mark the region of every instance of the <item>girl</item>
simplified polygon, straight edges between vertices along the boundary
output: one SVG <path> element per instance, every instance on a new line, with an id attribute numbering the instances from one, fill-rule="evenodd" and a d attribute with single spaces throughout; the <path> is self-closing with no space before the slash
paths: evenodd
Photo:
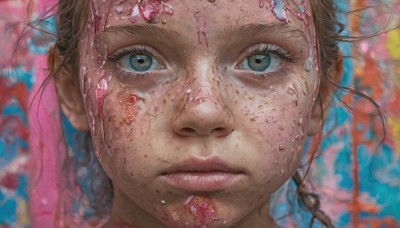
<path id="1" fill-rule="evenodd" d="M 59 37 L 48 59 L 54 76 L 62 110 L 75 128 L 90 132 L 97 158 L 111 181 L 113 194 L 111 215 L 103 227 L 117 227 L 121 224 L 134 227 L 278 227 L 268 212 L 270 196 L 294 175 L 299 165 L 306 137 L 316 134 L 320 131 L 325 118 L 324 111 L 330 102 L 335 83 L 341 79 L 342 61 L 338 54 L 335 13 L 333 1 L 213 1 L 195 2 L 187 0 L 169 2 L 156 0 L 142 1 L 59 1 Z M 314 211 L 325 225 L 332 226 L 322 211 Z M 323 20 L 318 15 L 328 11 Z"/>
<path id="2" fill-rule="evenodd" d="M 230 1 L 226 0 L 209 1 L 127 0 L 60 0 L 58 7 L 58 33 L 56 45 L 51 48 L 48 60 L 51 78 L 55 80 L 60 104 L 63 112 L 75 128 L 89 133 L 94 146 L 86 151 L 89 158 L 93 153 L 108 177 L 100 174 L 94 176 L 94 207 L 97 214 L 109 213 L 109 217 L 102 227 L 278 227 L 270 213 L 271 195 L 291 178 L 295 181 L 303 204 L 310 210 L 313 220 L 308 223 L 312 226 L 314 218 L 329 228 L 334 225 L 320 208 L 318 198 L 306 193 L 298 170 L 307 136 L 319 135 L 335 88 L 342 74 L 343 62 L 336 42 L 341 38 L 337 29 L 341 24 L 335 19 L 337 10 L 331 0 Z M 88 172 L 95 168 L 89 160 Z M 111 213 L 106 207 L 112 202 Z"/>

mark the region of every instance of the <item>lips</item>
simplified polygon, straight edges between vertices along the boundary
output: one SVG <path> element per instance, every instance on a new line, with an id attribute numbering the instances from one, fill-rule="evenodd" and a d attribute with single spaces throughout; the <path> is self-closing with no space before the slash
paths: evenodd
<path id="1" fill-rule="evenodd" d="M 232 186 L 244 177 L 244 171 L 233 167 L 224 162 L 220 159 L 216 158 L 204 159 L 193 158 L 172 166 L 163 172 L 161 174 L 161 180 L 171 187 L 187 191 L 198 192 L 208 192 L 224 190 Z"/>

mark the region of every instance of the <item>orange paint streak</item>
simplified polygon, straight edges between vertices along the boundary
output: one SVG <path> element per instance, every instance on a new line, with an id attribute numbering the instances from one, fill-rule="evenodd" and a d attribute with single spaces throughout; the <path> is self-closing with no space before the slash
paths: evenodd
<path id="1" fill-rule="evenodd" d="M 353 161 L 353 181 L 354 185 L 353 190 L 353 199 L 350 206 L 351 220 L 352 224 L 354 228 L 359 228 L 359 216 L 360 212 L 359 201 L 359 176 L 358 155 L 357 153 L 358 145 L 360 141 L 358 136 L 359 134 L 357 130 L 357 118 L 353 115 L 351 134 L 353 139 L 352 149 Z M 359 17 L 354 16 L 349 19 L 351 19 L 350 24 L 351 24 L 350 28 L 354 28 L 353 33 L 354 35 L 358 35 L 357 28 L 359 27 L 360 21 Z M 352 10 L 356 10 L 365 3 L 364 0 L 357 0 Z M 353 55 L 356 59 L 358 57 L 358 53 L 353 50 Z M 360 68 L 356 66 L 356 71 L 355 69 L 356 74 L 360 72 Z M 350 98 L 353 105 L 355 100 Z"/>
<path id="2" fill-rule="evenodd" d="M 378 218 L 362 219 L 360 222 L 363 227 L 382 228 L 380 227 L 393 228 L 398 228 L 398 224 L 396 220 L 394 218 L 390 217 L 385 217 L 387 218 Z"/>
<path id="3" fill-rule="evenodd" d="M 372 140 L 365 139 L 365 134 L 371 131 L 376 135 L 383 136 L 383 128 L 377 115 L 375 108 L 365 99 L 360 99 L 356 100 L 354 95 L 349 95 L 345 97 L 344 101 L 352 106 L 356 112 L 353 112 L 353 119 L 351 127 L 351 133 L 353 141 L 352 147 L 353 167 L 352 173 L 353 179 L 353 185 L 352 200 L 349 205 L 349 209 L 351 214 L 351 226 L 356 228 L 361 227 L 397 227 L 395 219 L 390 217 L 382 218 L 373 218 L 363 219 L 359 217 L 361 212 L 371 214 L 378 214 L 381 210 L 380 206 L 370 203 L 360 201 L 360 180 L 358 150 L 358 145 L 363 144 L 375 149 L 376 143 Z M 374 101 L 378 101 L 384 98 L 384 80 L 382 71 L 378 66 L 370 53 L 362 53 L 359 48 L 354 47 L 352 55 L 355 59 L 363 59 L 363 61 L 354 61 L 355 67 L 354 82 L 353 87 L 360 91 L 367 91 L 367 95 L 371 97 Z M 366 7 L 366 0 L 355 0 L 351 10 L 355 11 L 356 13 L 350 18 L 350 28 L 353 28 L 352 33 L 355 36 L 363 36 L 360 33 L 360 16 L 357 11 Z M 391 103 L 389 108 L 395 110 L 394 113 L 399 113 L 398 99 L 394 98 L 393 101 L 394 105 Z M 366 64 L 360 65 L 361 62 Z"/>

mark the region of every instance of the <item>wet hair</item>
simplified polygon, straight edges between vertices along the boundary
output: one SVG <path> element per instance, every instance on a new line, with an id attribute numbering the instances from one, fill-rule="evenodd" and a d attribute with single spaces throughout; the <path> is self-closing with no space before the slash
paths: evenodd
<path id="1" fill-rule="evenodd" d="M 342 86 L 337 82 L 333 78 L 330 74 L 331 68 L 335 66 L 336 62 L 341 58 L 338 43 L 342 41 L 351 41 L 342 35 L 344 25 L 337 18 L 338 9 L 334 3 L 334 0 L 311 0 L 311 9 L 316 31 L 319 61 L 319 70 L 321 78 L 321 86 L 332 86 L 363 97 L 370 101 L 375 107 L 383 122 L 384 120 L 383 116 L 380 111 L 379 107 L 372 99 L 358 91 Z M 49 75 L 46 81 L 58 76 L 61 70 L 69 70 L 71 74 L 75 76 L 75 84 L 79 85 L 78 79 L 79 73 L 79 49 L 80 37 L 84 27 L 84 23 L 88 21 L 90 13 L 90 1 L 86 0 L 59 0 L 57 13 L 58 23 L 57 25 L 58 29 L 57 40 L 55 44 L 55 51 L 62 57 L 62 61 Z M 330 219 L 321 209 L 318 195 L 307 189 L 303 183 L 304 179 L 298 171 L 292 178 L 297 188 L 299 203 L 305 207 L 312 215 L 310 223 L 310 228 L 313 224 L 315 219 L 327 227 L 335 227 Z M 112 184 L 105 176 L 104 172 L 99 171 L 90 178 L 94 179 L 98 179 L 103 181 L 101 188 L 95 186 L 93 189 L 95 199 L 90 201 L 90 206 L 95 210 L 95 214 L 99 216 L 106 215 L 109 211 L 109 206 L 112 199 Z M 91 142 L 90 133 L 86 131 L 83 142 L 85 157 L 81 165 L 89 168 L 94 158 L 93 148 Z M 76 173 L 76 167 L 70 165 L 71 161 L 67 158 L 65 169 L 65 173 Z M 318 96 L 319 105 L 325 105 Z"/>

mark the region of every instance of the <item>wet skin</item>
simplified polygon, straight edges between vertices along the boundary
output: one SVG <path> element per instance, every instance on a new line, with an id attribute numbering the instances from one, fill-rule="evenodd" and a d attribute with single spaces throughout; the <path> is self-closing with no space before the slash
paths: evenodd
<path id="1" fill-rule="evenodd" d="M 312 39 L 308 29 L 300 19 L 288 14 L 291 23 L 282 22 L 269 10 L 260 7 L 258 1 L 230 1 L 218 0 L 213 3 L 202 1 L 177 0 L 169 3 L 174 11 L 173 15 L 161 14 L 157 23 L 149 23 L 141 17 L 133 23 L 120 10 L 128 10 L 133 3 L 128 1 L 119 6 L 113 0 L 106 22 L 103 17 L 97 30 L 89 22 L 82 33 L 80 82 L 97 157 L 112 180 L 114 188 L 114 199 L 111 218 L 105 227 L 110 227 L 122 221 L 126 224 L 135 227 L 275 227 L 275 223 L 269 215 L 268 206 L 269 196 L 290 178 L 298 167 L 305 138 L 309 130 L 310 116 L 319 83 L 318 74 L 308 61 L 313 54 Z M 103 13 L 107 4 L 102 4 L 99 11 Z"/>

